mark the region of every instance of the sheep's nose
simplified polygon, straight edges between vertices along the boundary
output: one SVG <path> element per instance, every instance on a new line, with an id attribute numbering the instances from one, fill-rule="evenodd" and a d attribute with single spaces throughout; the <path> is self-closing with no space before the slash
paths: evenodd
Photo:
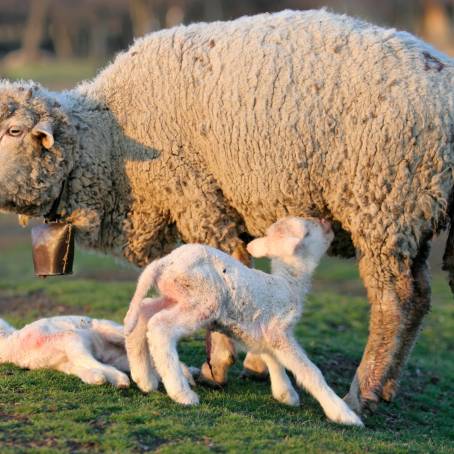
<path id="1" fill-rule="evenodd" d="M 321 218 L 320 223 L 321 225 L 323 230 L 325 233 L 329 233 L 332 229 L 331 221 L 330 223 L 328 220 L 322 219 Z"/>

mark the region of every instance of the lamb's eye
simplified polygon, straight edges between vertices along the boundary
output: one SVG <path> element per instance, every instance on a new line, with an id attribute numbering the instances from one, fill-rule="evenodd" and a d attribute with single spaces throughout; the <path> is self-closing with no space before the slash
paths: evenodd
<path id="1" fill-rule="evenodd" d="M 14 127 L 9 128 L 8 132 L 8 136 L 9 135 L 13 137 L 17 137 L 21 135 L 22 135 L 23 130 L 18 127 L 12 126 Z"/>

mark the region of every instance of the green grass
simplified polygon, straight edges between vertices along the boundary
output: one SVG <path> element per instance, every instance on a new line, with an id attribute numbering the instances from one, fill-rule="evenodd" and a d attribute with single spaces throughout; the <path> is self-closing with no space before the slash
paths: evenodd
<path id="1" fill-rule="evenodd" d="M 318 404 L 303 391 L 301 408 L 289 408 L 273 401 L 268 384 L 240 380 L 240 361 L 231 369 L 229 386 L 223 392 L 199 388 L 201 404 L 198 408 L 183 408 L 174 403 L 162 391 L 145 396 L 134 386 L 126 390 L 118 390 L 106 385 L 98 387 L 85 385 L 77 378 L 50 371 L 25 371 L 10 365 L 0 365 L 0 452 L 133 452 L 156 451 L 164 453 L 219 452 L 314 452 L 364 453 L 453 452 L 454 403 L 452 385 L 454 374 L 453 350 L 454 305 L 443 275 L 436 273 L 434 279 L 433 309 L 427 319 L 425 328 L 403 377 L 401 391 L 395 403 L 381 406 L 375 415 L 367 419 L 365 430 L 340 427 L 327 422 Z M 0 216 L 0 238 L 10 235 L 13 240 L 0 243 L 0 316 L 19 326 L 44 315 L 76 312 L 121 321 L 133 290 L 136 272 L 108 258 L 77 250 L 76 262 L 78 272 L 75 276 L 42 280 L 33 278 L 27 232 L 18 235 L 11 227 L 1 229 L 8 221 Z M 310 356 L 320 367 L 335 390 L 341 395 L 345 393 L 360 358 L 367 333 L 368 307 L 354 262 L 326 259 L 319 269 L 303 319 L 298 327 L 298 337 Z M 200 365 L 204 359 L 203 332 L 179 345 L 182 359 L 191 365 Z"/>

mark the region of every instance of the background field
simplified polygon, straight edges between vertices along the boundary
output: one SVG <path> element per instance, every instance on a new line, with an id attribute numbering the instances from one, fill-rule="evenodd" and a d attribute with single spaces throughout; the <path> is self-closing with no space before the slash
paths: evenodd
<path id="1" fill-rule="evenodd" d="M 143 396 L 135 386 L 127 390 L 116 390 L 108 386 L 87 386 L 76 378 L 49 371 L 24 371 L 10 365 L 0 365 L 0 452 L 198 452 L 340 452 L 363 453 L 454 452 L 454 398 L 453 391 L 454 367 L 453 354 L 454 304 L 444 276 L 440 271 L 441 251 L 438 244 L 432 260 L 433 270 L 433 309 L 427 318 L 424 330 L 403 377 L 401 391 L 395 403 L 381 406 L 377 414 L 367 419 L 367 429 L 362 431 L 335 426 L 326 421 L 318 404 L 303 392 L 301 408 L 288 408 L 272 400 L 268 384 L 240 380 L 240 362 L 231 370 L 229 386 L 222 392 L 199 388 L 201 407 L 188 409 L 176 405 L 161 392 Z M 14 217 L 0 215 L 0 316 L 18 327 L 40 317 L 63 314 L 82 314 L 122 321 L 138 272 L 109 258 L 77 250 L 75 276 L 37 281 L 33 276 L 29 231 L 20 229 Z M 331 259 L 324 260 L 316 276 L 313 292 L 308 301 L 304 317 L 298 328 L 298 336 L 309 355 L 324 372 L 329 382 L 340 395 L 345 394 L 361 355 L 367 334 L 368 305 L 354 262 Z M 33 78 L 60 89 L 94 73 L 97 64 L 93 62 L 68 61 L 25 66 L 3 72 L 10 78 Z M 181 343 L 182 358 L 189 364 L 199 366 L 204 360 L 203 332 Z"/>

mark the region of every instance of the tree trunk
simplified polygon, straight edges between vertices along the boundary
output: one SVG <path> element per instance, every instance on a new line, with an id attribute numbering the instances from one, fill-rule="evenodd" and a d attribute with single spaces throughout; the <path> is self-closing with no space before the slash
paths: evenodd
<path id="1" fill-rule="evenodd" d="M 46 23 L 47 15 L 51 0 L 32 0 L 30 3 L 30 9 L 23 37 L 21 52 L 26 61 L 32 61 L 38 59 L 40 54 L 40 46 L 45 34 Z"/>
<path id="2" fill-rule="evenodd" d="M 454 34 L 452 28 L 453 26 L 443 3 L 439 0 L 424 0 L 423 5 L 423 14 L 421 19 L 422 23 L 421 31 L 424 38 L 440 50 L 453 54 L 454 52 Z"/>
<path id="3" fill-rule="evenodd" d="M 142 36 L 147 33 L 160 27 L 157 19 L 154 13 L 154 3 L 147 0 L 129 0 L 129 8 L 133 29 L 134 36 Z"/>

